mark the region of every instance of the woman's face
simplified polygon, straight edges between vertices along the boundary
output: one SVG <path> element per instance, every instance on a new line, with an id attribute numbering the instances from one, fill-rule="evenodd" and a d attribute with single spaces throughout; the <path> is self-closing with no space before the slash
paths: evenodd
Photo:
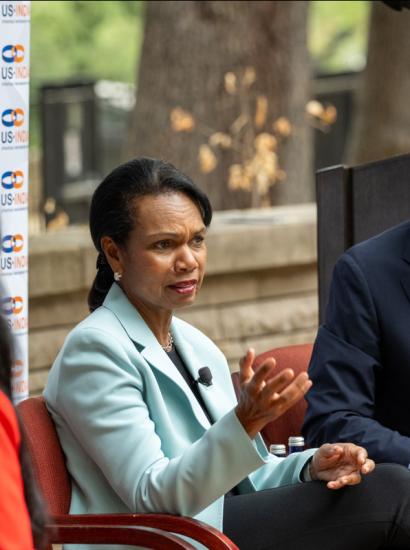
<path id="1" fill-rule="evenodd" d="M 135 225 L 124 247 L 117 247 L 119 265 L 114 269 L 122 273 L 121 286 L 132 303 L 142 312 L 169 311 L 193 303 L 202 283 L 206 261 L 205 226 L 198 208 L 194 202 L 180 191 L 158 195 L 148 195 L 137 198 L 134 204 Z"/>

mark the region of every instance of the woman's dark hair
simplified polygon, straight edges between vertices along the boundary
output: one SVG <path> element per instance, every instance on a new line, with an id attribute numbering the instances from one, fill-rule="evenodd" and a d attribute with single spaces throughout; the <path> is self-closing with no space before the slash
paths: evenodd
<path id="1" fill-rule="evenodd" d="M 112 171 L 101 183 L 94 192 L 91 203 L 89 219 L 91 237 L 98 252 L 97 265 L 97 274 L 88 296 L 89 310 L 93 311 L 102 304 L 113 282 L 113 273 L 107 261 L 101 248 L 101 237 L 110 236 L 116 244 L 121 246 L 126 244 L 129 234 L 134 228 L 135 223 L 134 212 L 134 202 L 137 197 L 148 195 L 156 195 L 177 192 L 184 193 L 197 205 L 204 223 L 208 228 L 212 217 L 212 209 L 208 198 L 189 178 L 169 163 L 159 160 L 140 157 L 121 165 Z"/>
<path id="2" fill-rule="evenodd" d="M 24 430 L 17 411 L 16 412 L 19 428 L 21 435 L 21 441 L 19 453 L 19 457 L 24 489 L 25 499 L 31 522 L 31 526 L 34 543 L 37 550 L 45 547 L 48 541 L 45 532 L 45 528 L 47 516 L 42 497 L 41 497 L 32 473 L 32 467 L 30 458 L 25 441 Z M 5 319 L 0 314 L 0 389 L 11 401 L 12 397 L 11 377 L 14 352 L 12 344 L 12 337 Z"/>

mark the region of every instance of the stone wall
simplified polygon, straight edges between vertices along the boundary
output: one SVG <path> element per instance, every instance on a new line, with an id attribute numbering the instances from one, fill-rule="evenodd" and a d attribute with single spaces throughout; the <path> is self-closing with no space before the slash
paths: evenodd
<path id="1" fill-rule="evenodd" d="M 208 238 L 208 259 L 207 276 L 195 305 L 176 314 L 196 326 L 214 340 L 227 356 L 232 370 L 237 370 L 237 362 L 248 346 L 254 346 L 259 353 L 275 346 L 313 341 L 317 328 L 316 223 L 316 210 L 312 203 L 254 211 L 233 211 L 216 213 Z M 33 236 L 30 241 L 30 266 L 29 289 L 30 298 L 29 327 L 30 393 L 38 394 L 44 386 L 49 368 L 70 329 L 87 314 L 86 297 L 95 273 L 96 252 L 91 244 L 87 228 L 72 227 L 56 233 Z"/>

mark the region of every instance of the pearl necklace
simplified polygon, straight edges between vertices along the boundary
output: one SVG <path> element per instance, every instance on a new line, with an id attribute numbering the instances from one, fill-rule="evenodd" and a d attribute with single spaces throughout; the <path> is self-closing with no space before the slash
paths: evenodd
<path id="1" fill-rule="evenodd" d="M 168 353 L 172 351 L 174 342 L 173 338 L 170 332 L 168 332 L 167 339 L 167 344 L 163 346 L 160 347 L 162 347 L 164 351 Z"/>

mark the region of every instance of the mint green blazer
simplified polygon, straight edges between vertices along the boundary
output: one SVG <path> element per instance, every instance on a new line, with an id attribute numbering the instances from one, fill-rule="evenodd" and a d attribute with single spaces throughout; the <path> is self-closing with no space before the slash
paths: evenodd
<path id="1" fill-rule="evenodd" d="M 248 492 L 300 482 L 300 472 L 314 450 L 295 454 L 283 459 L 270 455 L 260 437 L 251 440 L 238 420 L 234 410 L 236 399 L 227 362 L 221 351 L 202 333 L 187 323 L 174 317 L 171 328 L 176 347 L 190 372 L 196 379 L 199 367 L 208 366 L 213 373 L 213 384 L 208 387 L 199 384 L 200 393 L 214 422 L 212 426 L 185 381 L 160 345 L 152 332 L 117 284 L 113 284 L 102 306 L 77 325 L 68 336 L 51 369 L 44 394 L 48 408 L 54 420 L 72 479 L 71 513 L 100 513 L 104 512 L 165 513 L 195 517 L 222 530 L 224 494 L 238 483 L 240 492 Z"/>

